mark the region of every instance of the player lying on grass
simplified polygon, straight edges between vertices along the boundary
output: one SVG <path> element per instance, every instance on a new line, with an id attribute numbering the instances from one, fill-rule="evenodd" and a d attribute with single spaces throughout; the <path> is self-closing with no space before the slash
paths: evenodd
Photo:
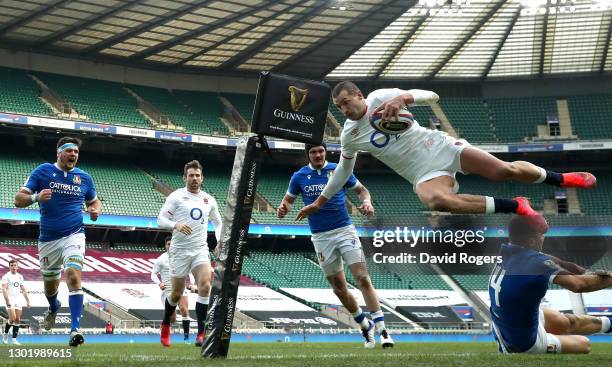
<path id="1" fill-rule="evenodd" d="M 576 293 L 597 291 L 612 286 L 612 277 L 609 271 L 600 271 L 591 273 L 576 264 L 559 259 L 541 252 L 548 225 L 542 215 L 524 217 L 516 216 L 512 218 L 509 224 L 510 243 L 501 246 L 502 263 L 495 266 L 489 282 L 490 309 L 494 333 L 501 353 L 588 353 L 590 349 L 590 342 L 586 335 L 611 332 L 611 318 L 584 315 L 564 314 L 554 310 L 540 308 L 540 304 L 551 282 Z"/>
<path id="2" fill-rule="evenodd" d="M 482 150 L 472 146 L 464 140 L 458 140 L 441 131 L 427 129 L 414 122 L 408 130 L 396 135 L 387 135 L 376 130 L 369 124 L 371 114 L 382 111 L 384 119 L 397 118 L 399 111 L 407 106 L 429 105 L 437 102 L 439 98 L 435 92 L 420 90 L 381 89 L 373 91 L 366 98 L 354 83 L 346 81 L 335 86 L 332 93 L 334 103 L 347 118 L 341 136 L 342 151 L 339 163 L 332 178 L 318 199 L 299 211 L 297 218 L 301 219 L 319 210 L 348 180 L 354 168 L 358 150 L 368 152 L 388 166 L 413 185 L 413 189 L 422 203 L 433 210 L 455 213 L 516 213 L 520 215 L 531 215 L 535 213 L 526 198 L 519 197 L 512 199 L 497 198 L 477 195 L 457 194 L 458 187 L 455 177 L 455 173 L 476 174 L 493 181 L 516 181 L 526 183 L 544 183 L 560 187 L 595 188 L 596 180 L 592 174 L 584 172 L 570 173 L 560 173 L 549 171 L 525 161 L 505 162 Z"/>
<path id="3" fill-rule="evenodd" d="M 392 347 L 394 342 L 388 334 L 384 322 L 384 316 L 380 306 L 376 292 L 372 285 L 360 241 L 355 228 L 352 223 L 345 204 L 345 189 L 337 192 L 324 209 L 307 219 L 312 233 L 311 239 L 316 251 L 320 266 L 332 287 L 334 292 L 344 306 L 352 315 L 356 323 L 360 325 L 365 339 L 365 348 L 375 348 L 374 328 L 380 335 L 380 340 L 383 348 Z M 289 188 L 277 210 L 278 218 L 284 218 L 291 208 L 297 196 L 301 194 L 305 204 L 312 202 L 320 195 L 336 165 L 326 161 L 326 145 L 306 145 L 306 152 L 310 163 L 293 174 L 289 184 Z M 359 209 L 363 215 L 372 215 L 374 210 L 371 205 L 369 191 L 352 175 L 344 187 L 351 189 L 360 197 L 362 204 Z M 347 264 L 365 301 L 373 321 L 369 321 L 348 289 L 342 262 Z"/>

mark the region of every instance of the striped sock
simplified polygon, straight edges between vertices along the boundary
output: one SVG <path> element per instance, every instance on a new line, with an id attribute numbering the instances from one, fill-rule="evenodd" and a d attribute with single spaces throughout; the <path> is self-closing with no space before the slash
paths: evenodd
<path id="1" fill-rule="evenodd" d="M 379 311 L 370 312 L 371 317 L 372 319 L 375 323 L 376 329 L 379 333 L 386 329 L 384 321 L 384 315 L 382 310 L 377 310 Z"/>
<path id="2" fill-rule="evenodd" d="M 361 328 L 365 330 L 369 328 L 370 325 L 368 320 L 365 314 L 360 307 L 356 312 L 350 314 L 353 316 L 353 317 L 356 323 L 360 325 Z"/>

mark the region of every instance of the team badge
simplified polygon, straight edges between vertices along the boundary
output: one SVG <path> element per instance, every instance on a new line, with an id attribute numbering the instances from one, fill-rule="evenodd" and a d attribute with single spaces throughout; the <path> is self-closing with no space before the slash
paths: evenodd
<path id="1" fill-rule="evenodd" d="M 327 172 L 327 178 L 330 179 L 331 179 L 332 176 L 334 171 L 331 170 Z"/>
<path id="2" fill-rule="evenodd" d="M 77 185 L 80 185 L 81 184 L 81 180 L 80 176 L 76 175 L 74 175 L 73 178 L 73 183 Z"/>
<path id="3" fill-rule="evenodd" d="M 350 133 L 350 135 L 354 136 L 358 135 L 359 131 L 358 128 L 354 128 Z"/>
<path id="4" fill-rule="evenodd" d="M 307 179 L 311 179 L 311 175 L 307 175 Z"/>
<path id="5" fill-rule="evenodd" d="M 203 198 L 203 200 L 204 204 L 208 204 L 208 199 L 207 198 Z"/>

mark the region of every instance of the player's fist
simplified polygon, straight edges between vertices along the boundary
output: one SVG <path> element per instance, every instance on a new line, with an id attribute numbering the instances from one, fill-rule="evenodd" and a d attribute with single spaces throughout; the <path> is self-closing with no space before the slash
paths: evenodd
<path id="1" fill-rule="evenodd" d="M 175 229 L 180 232 L 187 236 L 191 235 L 192 231 L 191 227 L 189 225 L 181 223 L 178 223 L 175 225 Z"/>
<path id="2" fill-rule="evenodd" d="M 373 215 L 375 210 L 370 202 L 371 201 L 365 200 L 367 201 L 362 202 L 362 204 L 358 209 L 361 214 L 365 216 L 369 216 Z"/>
<path id="3" fill-rule="evenodd" d="M 87 208 L 90 218 L 92 221 L 96 221 L 97 220 L 100 213 L 100 211 L 99 209 L 94 207 L 95 206 L 91 206 Z"/>
<path id="4" fill-rule="evenodd" d="M 45 202 L 51 199 L 52 194 L 52 190 L 50 189 L 44 189 L 37 194 L 37 201 L 40 202 Z"/>
<path id="5" fill-rule="evenodd" d="M 165 283 L 164 282 L 160 282 L 159 285 L 160 290 L 164 290 L 166 287 Z"/>
<path id="6" fill-rule="evenodd" d="M 278 218 L 282 218 L 281 219 L 285 217 L 289 210 L 286 204 L 283 201 L 277 209 L 277 214 Z"/>

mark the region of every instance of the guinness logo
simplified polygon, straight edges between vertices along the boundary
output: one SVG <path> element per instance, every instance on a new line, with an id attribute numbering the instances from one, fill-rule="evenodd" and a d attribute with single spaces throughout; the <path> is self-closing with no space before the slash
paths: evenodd
<path id="1" fill-rule="evenodd" d="M 300 89 L 294 86 L 290 86 L 288 89 L 290 93 L 291 99 L 290 98 L 291 103 L 291 107 L 294 112 L 296 112 L 300 110 L 303 106 L 306 100 L 308 93 L 308 89 Z"/>

